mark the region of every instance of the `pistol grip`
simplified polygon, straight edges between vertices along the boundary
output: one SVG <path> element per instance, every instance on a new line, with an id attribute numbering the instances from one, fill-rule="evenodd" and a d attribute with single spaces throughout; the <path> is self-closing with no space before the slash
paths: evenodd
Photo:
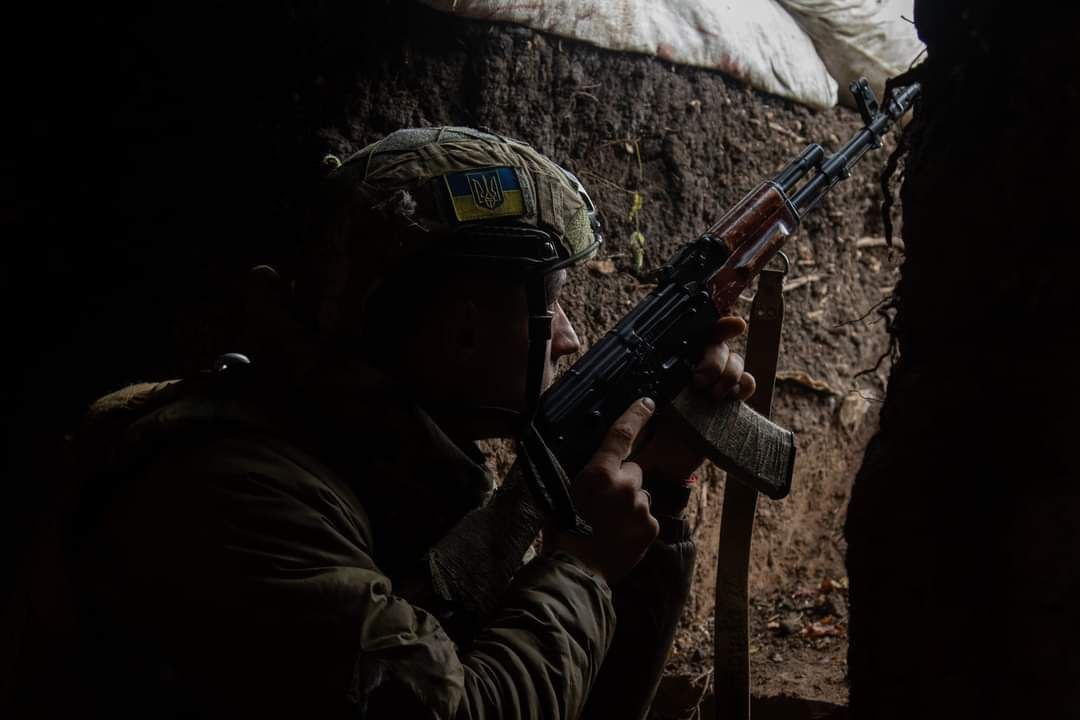
<path id="1" fill-rule="evenodd" d="M 769 420 L 742 402 L 732 402 L 716 405 L 688 387 L 671 404 L 669 412 L 684 423 L 691 439 L 705 456 L 719 467 L 754 489 L 773 499 L 781 499 L 790 492 L 796 449 L 794 434 Z"/>

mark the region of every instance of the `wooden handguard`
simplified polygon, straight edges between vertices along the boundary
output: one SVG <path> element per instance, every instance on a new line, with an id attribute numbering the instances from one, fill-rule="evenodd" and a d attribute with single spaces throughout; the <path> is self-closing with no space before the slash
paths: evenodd
<path id="1" fill-rule="evenodd" d="M 687 388 L 672 403 L 668 412 L 684 421 L 691 442 L 697 443 L 699 451 L 719 467 L 756 490 L 773 499 L 781 499 L 790 492 L 796 449 L 794 434 L 769 420 L 741 402 L 732 402 L 716 405 L 699 392 Z"/>

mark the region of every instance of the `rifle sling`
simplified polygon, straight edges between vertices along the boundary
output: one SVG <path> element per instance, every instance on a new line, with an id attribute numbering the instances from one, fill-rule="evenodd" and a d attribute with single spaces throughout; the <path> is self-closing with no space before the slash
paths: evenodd
<path id="1" fill-rule="evenodd" d="M 748 720 L 750 716 L 750 686 L 748 592 L 749 559 L 754 518 L 758 493 L 747 483 L 729 473 L 725 486 L 717 562 L 714 640 L 714 690 L 716 718 L 727 720 Z M 746 370 L 754 376 L 758 388 L 746 404 L 765 417 L 770 416 L 784 311 L 782 288 L 784 272 L 765 269 L 760 275 L 758 288 L 751 310 L 746 356 Z"/>

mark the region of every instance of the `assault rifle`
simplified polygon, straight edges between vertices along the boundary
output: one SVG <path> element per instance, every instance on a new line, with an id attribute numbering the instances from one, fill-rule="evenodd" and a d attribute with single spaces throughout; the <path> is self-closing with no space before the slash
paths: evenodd
<path id="1" fill-rule="evenodd" d="M 701 236 L 681 249 L 658 271 L 659 284 L 543 394 L 535 421 L 536 429 L 558 461 L 550 464 L 555 473 L 535 472 L 534 493 L 542 506 L 564 527 L 588 533 L 589 527 L 578 517 L 569 496 L 569 482 L 591 457 L 609 427 L 635 399 L 645 396 L 655 399 L 658 412 L 670 406 L 693 428 L 708 458 L 774 500 L 785 496 L 790 489 L 795 453 L 794 435 L 737 401 L 717 408 L 697 404 L 694 393 L 684 392 L 718 318 L 729 314 L 737 298 L 799 226 L 802 217 L 818 206 L 827 191 L 850 175 L 850 169 L 868 150 L 881 147 L 881 137 L 910 107 L 921 89 L 917 82 L 895 92 L 879 107 L 867 80 L 850 84 L 865 125 L 840 150 L 828 157 L 820 144 L 811 144 L 773 179 L 762 182 Z"/>

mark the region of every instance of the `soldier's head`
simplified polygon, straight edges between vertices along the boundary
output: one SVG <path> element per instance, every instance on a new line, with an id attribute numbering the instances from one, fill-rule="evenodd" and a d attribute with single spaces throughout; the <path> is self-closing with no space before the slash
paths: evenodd
<path id="1" fill-rule="evenodd" d="M 577 178 L 524 143 L 467 128 L 447 127 L 399 130 L 347 158 L 328 178 L 315 214 L 319 221 L 297 282 L 297 298 L 303 313 L 324 337 L 343 352 L 357 354 L 409 386 L 427 406 L 475 415 L 474 436 L 508 434 L 550 380 L 554 361 L 579 349 L 578 338 L 557 300 L 568 267 L 594 254 L 601 241 L 595 208 Z"/>

